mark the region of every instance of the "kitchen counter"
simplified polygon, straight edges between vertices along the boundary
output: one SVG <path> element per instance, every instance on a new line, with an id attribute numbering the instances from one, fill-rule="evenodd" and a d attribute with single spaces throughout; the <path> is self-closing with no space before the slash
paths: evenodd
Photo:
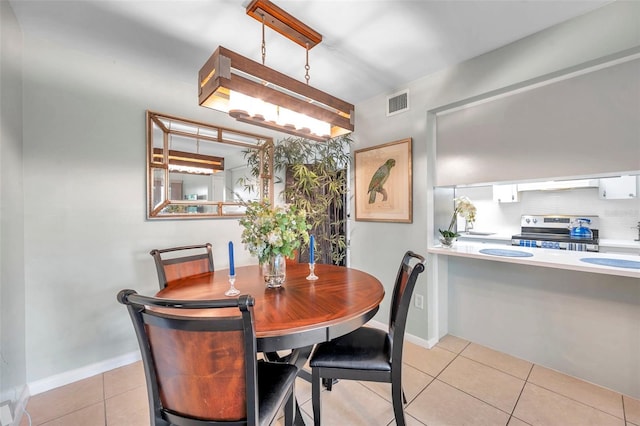
<path id="1" fill-rule="evenodd" d="M 599 245 L 602 246 L 609 247 L 632 248 L 638 249 L 640 254 L 640 241 L 629 240 L 609 239 L 599 239 Z"/>
<path id="2" fill-rule="evenodd" d="M 492 232 L 472 231 L 472 233 L 461 233 L 458 239 L 464 241 L 466 240 L 471 241 L 486 241 L 490 242 L 493 241 L 498 243 L 503 242 L 510 244 L 512 235 L 516 234 L 517 232 L 506 233 L 502 232 L 496 233 Z"/>
<path id="3" fill-rule="evenodd" d="M 612 253 L 634 255 L 640 255 L 640 241 L 628 240 L 600 239 L 599 244 L 601 254 L 602 253 Z"/>
<path id="4" fill-rule="evenodd" d="M 439 245 L 429 248 L 427 252 L 441 255 L 463 257 L 493 261 L 578 271 L 636 278 L 640 279 L 640 269 L 592 264 L 581 261 L 582 258 L 613 259 L 636 262 L 640 261 L 640 256 L 634 255 L 611 253 L 598 253 L 522 247 L 484 242 L 462 241 L 458 240 L 452 248 L 444 248 Z M 483 249 L 506 250 L 513 250 L 533 255 L 528 257 L 515 257 L 499 256 L 481 253 Z"/>

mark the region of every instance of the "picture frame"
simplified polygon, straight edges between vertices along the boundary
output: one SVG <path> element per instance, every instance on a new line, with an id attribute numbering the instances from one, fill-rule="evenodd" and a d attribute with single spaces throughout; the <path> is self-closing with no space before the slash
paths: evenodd
<path id="1" fill-rule="evenodd" d="M 412 223 L 412 137 L 372 147 L 362 149 L 354 151 L 354 175 L 355 221 L 366 221 Z"/>

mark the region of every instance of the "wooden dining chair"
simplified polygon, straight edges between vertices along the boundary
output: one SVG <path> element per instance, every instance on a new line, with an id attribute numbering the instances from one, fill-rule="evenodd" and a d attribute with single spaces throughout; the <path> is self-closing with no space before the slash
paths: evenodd
<path id="1" fill-rule="evenodd" d="M 253 311 L 254 299 L 248 295 L 220 300 L 172 300 L 138 295 L 134 290 L 121 290 L 116 299 L 126 305 L 134 326 L 141 352 L 146 380 L 152 426 L 212 426 L 269 425 L 275 418 L 280 408 L 285 405 L 285 425 L 293 425 L 295 403 L 294 386 L 297 368 L 291 364 L 257 361 Z M 209 313 L 187 313 L 194 309 L 216 311 Z"/>
<path id="2" fill-rule="evenodd" d="M 407 317 L 413 291 L 419 274 L 425 270 L 425 258 L 408 250 L 404 255 L 397 274 L 392 296 L 389 319 L 388 331 L 365 326 L 345 335 L 324 343 L 317 345 L 309 361 L 312 372 L 312 398 L 314 425 L 319 426 L 321 418 L 321 380 L 325 379 L 330 391 L 332 379 L 343 379 L 392 383 L 392 399 L 396 424 L 400 426 L 405 426 L 404 411 L 405 400 L 402 385 L 402 364 L 403 344 Z"/>
<path id="3" fill-rule="evenodd" d="M 177 279 L 202 273 L 214 271 L 214 264 L 212 252 L 212 246 L 209 242 L 207 244 L 176 247 L 163 249 L 153 249 L 150 253 L 153 257 L 155 261 L 160 289 L 166 288 L 168 282 Z M 183 254 L 178 256 L 175 254 Z"/>

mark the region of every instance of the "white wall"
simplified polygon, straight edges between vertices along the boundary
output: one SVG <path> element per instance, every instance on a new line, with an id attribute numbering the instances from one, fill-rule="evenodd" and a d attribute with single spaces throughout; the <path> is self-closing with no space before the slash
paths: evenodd
<path id="1" fill-rule="evenodd" d="M 22 151 L 22 96 L 21 65 L 22 34 L 12 10 L 6 1 L 0 1 L 0 8 L 0 343 L 0 401 L 8 400 L 15 401 L 19 398 L 26 383 L 25 330 L 24 233 L 24 227 Z"/>
<path id="2" fill-rule="evenodd" d="M 24 53 L 24 163 L 26 322 L 27 379 L 30 383 L 136 351 L 137 345 L 126 309 L 115 301 L 119 289 L 132 288 L 145 294 L 157 291 L 157 277 L 149 251 L 153 248 L 212 242 L 216 268 L 228 266 L 226 242 L 233 239 L 240 245 L 240 229 L 236 219 L 169 220 L 145 221 L 145 110 L 149 109 L 233 128 L 242 127 L 224 115 L 197 105 L 196 69 L 193 84 L 169 81 L 150 70 L 139 70 L 112 58 L 93 56 L 38 39 L 25 37 Z M 237 250 L 237 265 L 256 263 L 247 252 Z"/>
<path id="3" fill-rule="evenodd" d="M 356 105 L 356 131 L 354 135 L 354 150 L 372 146 L 408 137 L 413 137 L 413 224 L 353 222 L 351 239 L 351 265 L 384 278 L 388 293 L 402 252 L 408 249 L 424 253 L 434 234 L 435 225 L 428 220 L 436 213 L 433 201 L 434 172 L 432 163 L 435 150 L 433 143 L 433 129 L 428 123 L 427 111 L 465 99 L 515 84 L 640 45 L 640 32 L 638 25 L 640 2 L 615 2 L 600 9 L 463 63 L 457 66 L 409 83 L 404 87 L 390 87 L 388 92 Z M 424 339 L 428 339 L 428 331 L 434 318 L 440 313 L 416 310 L 412 307 L 409 319 L 408 332 Z M 405 88 L 410 90 L 410 111 L 390 117 L 385 116 L 386 96 Z M 434 272 L 436 265 L 434 256 L 430 256 L 428 268 L 416 287 L 416 292 L 432 298 L 439 298 Z M 384 322 L 388 312 L 388 305 L 383 305 L 376 319 Z"/>

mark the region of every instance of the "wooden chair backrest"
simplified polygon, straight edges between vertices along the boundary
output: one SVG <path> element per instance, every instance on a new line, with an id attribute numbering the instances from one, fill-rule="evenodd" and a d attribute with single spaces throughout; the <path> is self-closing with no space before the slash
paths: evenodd
<path id="1" fill-rule="evenodd" d="M 146 315 L 144 320 L 150 347 L 155 366 L 160 400 L 164 408 L 185 416 L 215 420 L 234 421 L 246 418 L 246 397 L 243 335 L 241 331 L 230 332 L 226 331 L 189 331 L 163 325 L 155 325 L 151 315 Z"/>
<path id="2" fill-rule="evenodd" d="M 157 271 L 160 289 L 165 288 L 169 282 L 182 278 L 208 272 L 214 271 L 214 267 L 211 243 L 207 243 L 202 245 L 184 246 L 165 249 L 155 249 L 150 252 L 154 259 Z M 177 252 L 184 252 L 189 254 L 184 256 L 162 257 L 166 253 L 174 253 Z M 204 252 L 193 254 L 197 249 L 204 249 Z"/>
<path id="3" fill-rule="evenodd" d="M 129 293 L 118 297 L 129 308 L 141 349 L 150 401 L 157 416 L 168 420 L 167 413 L 185 418 L 213 421 L 235 421 L 250 424 L 258 417 L 256 345 L 252 308 L 254 302 L 252 296 L 241 296 L 237 299 L 227 299 L 215 301 L 174 301 L 147 297 Z M 186 309 L 220 309 L 222 310 L 206 317 L 183 316 L 179 313 L 188 305 Z"/>
<path id="4" fill-rule="evenodd" d="M 392 297 L 389 320 L 389 334 L 394 345 L 393 356 L 398 348 L 401 354 L 407 318 L 412 296 L 418 276 L 421 273 L 425 270 L 425 261 L 424 257 L 408 250 L 404 255 L 397 274 Z"/>

